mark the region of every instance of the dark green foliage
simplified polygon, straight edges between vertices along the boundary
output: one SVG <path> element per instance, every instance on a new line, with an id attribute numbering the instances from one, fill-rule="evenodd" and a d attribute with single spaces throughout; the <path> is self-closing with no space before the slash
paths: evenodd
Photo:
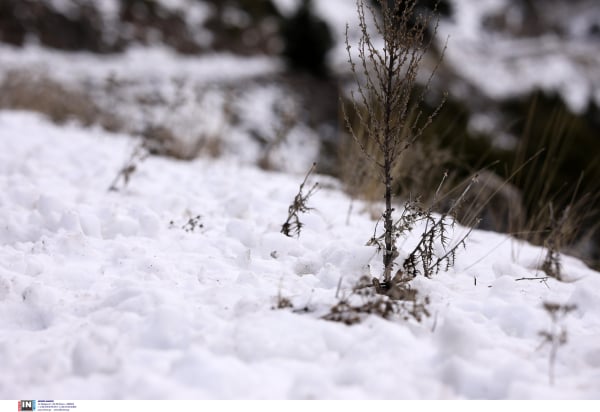
<path id="1" fill-rule="evenodd" d="M 600 126 L 600 109 L 591 103 L 586 112 L 579 114 L 572 113 L 559 97 L 537 91 L 523 98 L 515 98 L 499 103 L 475 95 L 474 100 L 483 99 L 478 106 L 486 107 L 486 113 L 496 118 L 500 130 L 491 130 L 486 134 L 469 128 L 469 118 L 474 113 L 479 113 L 476 108 L 452 98 L 448 99 L 443 110 L 428 129 L 423 139 L 433 139 L 438 141 L 441 148 L 451 150 L 455 161 L 450 166 L 455 174 L 454 179 L 464 179 L 474 171 L 484 168 L 492 172 L 520 193 L 522 198 L 511 210 L 519 210 L 508 226 L 487 219 L 483 224 L 486 229 L 510 232 L 535 244 L 547 245 L 553 219 L 550 215 L 550 203 L 558 219 L 567 208 L 570 222 L 566 222 L 562 230 L 570 235 L 561 241 L 561 247 L 597 266 L 600 261 L 600 232 L 597 225 L 600 212 L 600 163 L 597 159 L 600 152 L 600 141 L 597 137 Z M 494 141 L 500 133 L 516 137 L 516 147 L 498 147 Z M 489 201 L 489 207 L 495 207 L 496 198 Z M 433 188 L 429 184 L 424 190 L 431 192 Z M 460 222 L 464 222 L 463 217 L 459 215 Z"/>
<path id="2" fill-rule="evenodd" d="M 45 2 L 34 0 L 0 0 L 0 42 L 5 42 L 22 47 L 30 36 L 35 36 L 41 44 L 47 47 L 72 51 L 88 50 L 95 52 L 105 52 L 110 50 L 111 46 L 102 39 L 102 23 L 100 13 L 91 5 L 78 5 L 78 13 L 71 16 L 63 15 Z"/>
<path id="3" fill-rule="evenodd" d="M 118 6 L 117 20 L 108 22 L 99 9 L 98 1 L 88 0 L 70 0 L 74 13 L 64 13 L 52 6 L 52 2 L 36 0 L 0 0 L 0 41 L 22 47 L 28 39 L 35 38 L 45 47 L 71 51 L 88 51 L 96 53 L 111 53 L 124 51 L 131 44 L 151 44 L 158 41 L 180 53 L 195 54 L 208 50 L 231 51 L 240 54 L 275 53 L 272 40 L 277 36 L 276 20 L 281 17 L 270 0 L 204 0 L 214 11 L 202 28 L 189 25 L 182 11 L 170 8 L 155 0 L 115 0 Z M 248 17 L 241 24 L 231 23 L 225 13 L 232 10 L 239 10 L 239 15 Z M 207 29 L 214 35 L 211 42 L 200 40 L 198 34 Z"/>
<path id="4" fill-rule="evenodd" d="M 507 103 L 504 107 L 509 116 L 516 119 L 510 130 L 515 135 L 521 137 L 518 157 L 513 161 L 518 162 L 531 156 L 539 150 L 544 149 L 542 155 L 529 165 L 516 177 L 515 182 L 524 188 L 531 189 L 524 193 L 529 212 L 547 206 L 544 197 L 557 195 L 554 202 L 558 211 L 569 204 L 580 177 L 585 173 L 578 188 L 579 193 L 575 200 L 598 190 L 600 179 L 600 163 L 597 158 L 600 151 L 600 142 L 597 131 L 600 126 L 597 107 L 592 106 L 585 115 L 573 114 L 557 96 L 543 94 L 538 92 L 523 100 L 517 100 Z M 552 168 L 552 174 L 545 179 L 544 185 L 531 188 L 531 181 L 538 179 L 532 170 L 543 170 L 545 162 Z M 589 206 L 600 208 L 600 203 L 597 198 L 595 204 Z"/>
<path id="5" fill-rule="evenodd" d="M 327 75 L 326 57 L 329 50 L 333 45 L 333 39 L 331 35 L 330 30 L 326 23 L 319 18 L 313 13 L 311 0 L 302 0 L 302 3 L 294 15 L 282 21 L 281 33 L 284 43 L 283 55 L 289 63 L 290 67 L 297 70 L 309 72 L 314 75 L 323 77 Z"/>
<path id="6" fill-rule="evenodd" d="M 413 0 L 401 0 L 397 2 L 394 0 L 371 0 L 371 3 L 380 10 L 383 4 L 387 4 L 387 7 L 394 8 L 394 3 L 398 3 L 397 14 L 401 15 L 409 9 L 413 11 L 410 12 L 411 16 L 409 22 L 411 29 L 416 27 L 421 24 L 419 15 L 434 15 L 438 17 L 444 17 L 448 18 L 453 14 L 453 9 L 450 1 L 446 0 L 417 0 L 413 6 Z M 426 28 L 424 37 L 426 41 L 430 42 L 435 34 L 435 28 L 430 26 Z M 432 43 L 432 49 L 435 49 L 435 45 Z"/>
<path id="7" fill-rule="evenodd" d="M 180 53 L 191 54 L 201 52 L 203 47 L 198 44 L 194 38 L 193 29 L 188 26 L 182 13 L 178 12 L 174 12 L 160 3 L 153 0 L 121 0 L 119 18 L 124 27 L 127 27 L 131 37 L 127 38 L 121 34 L 118 44 L 120 48 L 124 48 L 126 43 L 133 41 L 145 44 L 151 44 L 154 40 L 156 33 L 160 33 L 161 42 L 171 47 Z"/>
<path id="8" fill-rule="evenodd" d="M 449 17 L 453 14 L 453 9 L 450 1 L 446 0 L 418 0 L 416 8 L 419 11 L 436 12 L 440 15 L 445 17 Z M 380 6 L 380 0 L 371 0 L 372 4 L 378 7 Z M 406 6 L 407 1 L 402 1 L 402 11 Z M 393 3 L 393 0 L 388 0 L 389 5 Z"/>
<path id="9" fill-rule="evenodd" d="M 205 28 L 211 31 L 213 35 L 211 49 L 219 51 L 227 51 L 243 55 L 250 55 L 258 53 L 269 54 L 276 52 L 273 41 L 277 34 L 276 22 L 282 19 L 277 9 L 270 0 L 205 0 L 210 4 L 214 11 L 213 15 L 206 21 Z M 229 17 L 232 10 L 236 11 L 241 18 L 238 22 Z"/>

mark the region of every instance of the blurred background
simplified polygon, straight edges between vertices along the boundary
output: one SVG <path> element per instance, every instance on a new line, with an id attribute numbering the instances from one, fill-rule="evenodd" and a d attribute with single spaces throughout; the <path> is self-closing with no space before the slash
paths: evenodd
<path id="1" fill-rule="evenodd" d="M 357 44 L 356 1 L 352 0 L 0 0 L 0 110 L 33 110 L 58 123 L 98 127 L 144 140 L 153 153 L 188 160 L 201 156 L 231 156 L 232 161 L 254 163 L 266 169 L 303 174 L 316 159 L 321 173 L 338 176 L 352 196 L 374 200 L 381 196 L 346 131 L 340 109 L 355 81 L 347 61 L 345 37 L 347 23 L 349 43 Z M 422 67 L 424 83 L 437 65 L 438 69 L 424 106 L 430 113 L 448 92 L 446 104 L 410 157 L 401 160 L 397 173 L 395 192 L 402 198 L 412 196 L 431 197 L 446 170 L 450 172 L 451 185 L 458 185 L 477 173 L 478 182 L 471 201 L 484 229 L 508 232 L 542 245 L 550 231 L 560 229 L 561 247 L 598 267 L 600 238 L 598 228 L 600 205 L 600 2 L 596 0 L 446 0 L 440 1 L 418 1 L 419 13 L 439 13 L 439 25 L 429 29 L 432 45 Z"/>

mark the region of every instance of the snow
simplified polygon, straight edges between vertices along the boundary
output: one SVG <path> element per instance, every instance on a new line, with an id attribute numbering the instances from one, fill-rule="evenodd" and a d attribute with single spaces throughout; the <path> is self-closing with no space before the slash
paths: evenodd
<path id="1" fill-rule="evenodd" d="M 226 53 L 216 53 L 193 57 L 180 56 L 165 47 L 137 48 L 133 47 L 121 54 L 98 57 L 90 53 L 69 53 L 54 51 L 35 46 L 28 46 L 21 49 L 0 45 L 0 82 L 9 74 L 24 73 L 39 79 L 47 79 L 57 83 L 68 90 L 84 91 L 86 97 L 103 112 L 118 118 L 125 132 L 142 135 L 151 128 L 166 128 L 176 141 L 170 142 L 183 156 L 193 152 L 202 141 L 218 140 L 220 151 L 230 154 L 247 163 L 256 163 L 261 155 L 261 144 L 271 145 L 270 164 L 282 170 L 300 173 L 308 169 L 318 154 L 320 147 L 320 139 L 316 132 L 298 122 L 302 115 L 297 98 L 290 90 L 275 79 L 284 67 L 278 59 L 264 56 L 244 57 Z M 283 115 L 290 117 L 294 124 L 287 128 L 278 121 Z M 227 116 L 239 118 L 237 123 Z M 278 137 L 283 130 L 288 133 Z"/>
<path id="2" fill-rule="evenodd" d="M 290 239 L 279 233 L 290 203 L 319 149 L 319 136 L 301 124 L 293 125 L 285 142 L 276 143 L 282 116 L 296 117 L 301 109 L 287 88 L 268 80 L 281 72 L 281 62 L 274 58 L 211 54 L 184 58 L 163 47 L 131 48 L 121 54 L 99 57 L 85 53 L 61 53 L 30 45 L 22 49 L 0 46 L 0 80 L 11 71 L 28 71 L 88 93 L 101 109 L 119 113 L 128 123 L 119 134 L 71 123 L 57 126 L 39 114 L 0 110 L 0 381 L 0 398 L 74 399 L 327 399 L 479 399 L 600 398 L 600 275 L 570 256 L 561 257 L 566 282 L 519 279 L 539 277 L 544 250 L 499 234 L 474 230 L 458 254 L 454 268 L 430 278 L 418 277 L 411 282 L 423 298 L 428 296 L 430 316 L 421 321 L 371 316 L 353 327 L 321 319 L 362 275 L 378 276 L 382 271 L 381 255 L 365 244 L 373 234 L 372 206 L 349 198 L 338 181 L 321 175 L 309 179 L 322 187 L 309 199 L 310 213 L 300 216 L 304 225 L 300 239 Z M 560 89 L 575 108 L 583 106 L 592 92 L 599 99 L 599 88 L 558 52 L 563 45 L 548 38 L 542 51 L 533 43 L 495 38 L 488 55 L 481 55 L 481 16 L 506 4 L 504 0 L 454 0 L 465 7 L 454 27 L 442 25 L 441 30 L 453 30 L 446 58 L 490 95 L 520 93 L 533 85 Z M 128 185 L 117 192 L 106 190 L 137 144 L 138 131 L 148 126 L 164 125 L 188 145 L 200 136 L 217 137 L 225 146 L 219 158 L 202 157 L 190 162 L 152 156 L 138 163 Z M 554 386 L 549 383 L 550 348 L 538 333 L 553 328 L 543 302 L 577 305 L 563 321 L 569 341 L 557 350 Z M 338 0 L 315 4 L 317 12 L 332 23 L 339 43 L 330 60 L 347 66 L 343 40 L 345 22 L 355 20 L 354 2 Z M 269 162 L 281 172 L 266 172 L 254 166 L 264 153 L 253 134 L 274 146 Z M 403 257 L 419 239 L 417 232 L 398 243 Z M 164 6 L 180 11 L 191 2 L 187 0 L 160 0 Z M 291 13 L 296 0 L 277 0 L 281 12 Z M 203 20 L 210 10 L 198 6 L 187 17 Z M 532 50 L 545 56 L 536 67 L 526 61 Z M 275 309 L 279 297 L 290 299 L 295 309 Z M 165 101 L 164 105 L 139 106 L 149 95 Z M 110 18 L 115 0 L 102 0 L 103 13 Z M 234 110 L 238 125 L 227 119 L 226 108 Z M 568 51 L 584 57 L 586 44 Z M 101 90 L 113 81 L 118 89 L 112 94 Z M 452 238 L 459 241 L 467 229 L 458 227 Z M 56 7 L 67 7 L 68 1 L 52 0 Z M 489 54 L 512 64 L 496 64 Z M 587 55 L 590 68 L 595 55 Z"/>
<path id="3" fill-rule="evenodd" d="M 231 156 L 185 162 L 151 156 L 139 165 L 127 188 L 115 193 L 106 189 L 134 146 L 132 138 L 72 124 L 56 126 L 37 114 L 0 111 L 0 365 L 0 396 L 67 399 L 180 398 L 369 398 L 598 398 L 600 394 L 600 275 L 573 258 L 562 258 L 568 282 L 515 281 L 541 274 L 535 269 L 543 255 L 543 250 L 495 233 L 473 231 L 454 268 L 430 279 L 418 277 L 412 283 L 430 301 L 431 316 L 421 321 L 372 317 L 353 327 L 320 319 L 334 303 L 339 281 L 344 294 L 363 273 L 381 273 L 380 257 L 372 247 L 363 246 L 375 227 L 365 206 L 356 201 L 347 225 L 349 200 L 335 180 L 321 176 L 313 177 L 324 186 L 308 202 L 315 209 L 301 218 L 305 226 L 299 239 L 286 238 L 278 232 L 303 176 L 262 171 Z M 550 329 L 550 320 L 541 304 L 546 301 L 577 304 L 577 309 L 563 320 L 570 340 L 557 351 L 555 386 L 548 383 L 549 347 L 541 345 L 540 331 Z M 296 308 L 309 307 L 310 311 L 274 310 L 278 296 L 289 298 Z M 191 232 L 181 229 L 189 219 L 199 215 L 201 225 Z"/>
<path id="4" fill-rule="evenodd" d="M 225 53 L 204 54 L 202 58 L 182 56 L 165 47 L 155 46 L 150 48 L 138 47 L 130 47 L 124 53 L 98 57 L 91 53 L 67 53 L 31 45 L 22 48 L 18 48 L 2 45 L 0 49 L 0 62 L 2 66 L 2 74 L 10 70 L 22 70 L 26 68 L 34 68 L 40 72 L 44 72 L 59 82 L 69 82 L 100 81 L 110 77 L 132 81 L 136 79 L 152 82 L 161 82 L 166 79 L 187 78 L 206 84 L 221 82 L 239 81 L 261 75 L 277 73 L 280 69 L 279 62 L 275 59 L 261 56 L 253 57 L 242 57 Z"/>
<path id="5" fill-rule="evenodd" d="M 584 113 L 591 101 L 600 104 L 597 96 L 600 85 L 598 70 L 600 52 L 598 39 L 578 36 L 559 37 L 552 34 L 544 34 L 534 37 L 521 38 L 504 33 L 495 33 L 485 28 L 483 22 L 486 17 L 492 15 L 509 15 L 516 12 L 509 0 L 451 0 L 454 11 L 452 19 L 440 21 L 438 42 L 442 45 L 448 38 L 448 45 L 444 59 L 461 77 L 490 97 L 496 99 L 503 99 L 524 95 L 536 89 L 558 93 L 574 113 Z M 575 7 L 556 13 L 557 19 L 569 27 L 577 27 L 582 25 L 581 20 L 592 20 L 599 15 L 599 7 L 585 8 Z"/>
<path id="6" fill-rule="evenodd" d="M 553 12 L 560 24 L 576 32 L 564 37 L 549 34 L 520 38 L 506 33 L 494 32 L 485 27 L 484 22 L 487 17 L 497 15 L 510 17 L 518 12 L 510 0 L 450 0 L 453 11 L 452 18 L 442 18 L 438 30 L 437 42 L 440 50 L 447 44 L 443 60 L 459 77 L 492 99 L 506 99 L 526 95 L 536 89 L 559 94 L 574 113 L 584 113 L 591 101 L 600 106 L 600 78 L 598 70 L 600 63 L 600 44 L 594 36 L 586 38 L 576 33 L 599 21 L 600 9 L 596 4 L 587 3 L 565 6 Z M 329 55 L 330 66 L 337 72 L 346 73 L 348 69 L 346 48 L 344 43 L 346 23 L 349 24 L 350 45 L 355 45 L 359 36 L 356 14 L 356 2 L 348 0 L 316 1 L 314 7 L 316 13 L 328 22 L 337 43 Z M 297 2 L 292 0 L 277 0 L 276 3 L 282 12 L 290 14 Z M 463 98 L 467 97 L 459 84 L 451 87 L 451 92 Z M 379 35 L 372 33 L 374 39 Z"/>

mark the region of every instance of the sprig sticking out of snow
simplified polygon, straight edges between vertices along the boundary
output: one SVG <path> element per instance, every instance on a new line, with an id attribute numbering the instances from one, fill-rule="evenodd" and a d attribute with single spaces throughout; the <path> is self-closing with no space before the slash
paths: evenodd
<path id="1" fill-rule="evenodd" d="M 308 199 L 314 194 L 318 187 L 318 182 L 311 187 L 306 194 L 303 194 L 303 190 L 309 176 L 313 173 L 316 168 L 316 163 L 313 163 L 310 169 L 299 187 L 299 191 L 294 198 L 288 209 L 288 216 L 281 229 L 281 233 L 289 237 L 293 237 L 294 236 L 299 237 L 303 225 L 299 218 L 299 213 L 305 213 L 313 209 L 307 206 Z"/>

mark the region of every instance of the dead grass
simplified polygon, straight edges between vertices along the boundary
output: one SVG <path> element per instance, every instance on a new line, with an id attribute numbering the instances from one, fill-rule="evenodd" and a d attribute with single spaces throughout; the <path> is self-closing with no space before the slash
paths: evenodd
<path id="1" fill-rule="evenodd" d="M 410 149 L 410 154 L 402 154 L 394 164 L 391 170 L 393 196 L 407 198 L 411 196 L 420 196 L 424 201 L 428 201 L 433 196 L 439 182 L 439 177 L 454 161 L 452 154 L 449 150 L 443 148 L 433 139 L 421 139 L 413 143 Z M 337 173 L 344 184 L 346 191 L 351 197 L 373 202 L 382 200 L 384 196 L 384 187 L 380 184 L 381 176 L 376 169 L 371 166 L 369 158 L 379 162 L 383 162 L 383 156 L 377 147 L 375 142 L 366 135 L 358 123 L 356 123 L 355 133 L 366 153 L 347 135 L 341 136 L 338 151 L 338 168 Z M 366 114 L 355 114 L 349 113 L 350 120 Z"/>
<path id="2" fill-rule="evenodd" d="M 192 160 L 200 156 L 207 156 L 213 158 L 217 158 L 221 156 L 224 150 L 223 146 L 223 142 L 218 135 L 205 135 L 201 136 L 194 141 L 188 142 L 180 138 L 170 129 L 164 126 L 148 126 L 141 134 L 143 138 L 149 142 L 152 154 L 171 157 L 182 160 Z"/>
<path id="3" fill-rule="evenodd" d="M 123 128 L 123 122 L 115 116 L 101 110 L 88 95 L 82 92 L 70 89 L 52 80 L 46 76 L 32 71 L 13 70 L 6 73 L 0 87 L 0 108 L 6 109 L 34 111 L 48 116 L 51 120 L 57 123 L 62 123 L 73 120 L 87 126 L 94 124 L 98 124 L 110 131 L 117 131 Z"/>
<path id="4" fill-rule="evenodd" d="M 148 124 L 141 132 L 120 118 L 114 107 L 115 112 L 110 112 L 96 104 L 91 96 L 81 91 L 66 86 L 41 73 L 24 70 L 11 70 L 6 73 L 3 80 L 0 84 L 0 109 L 21 110 L 37 112 L 47 116 L 50 120 L 58 124 L 62 124 L 69 121 L 75 121 L 85 126 L 98 125 L 111 132 L 124 132 L 136 134 L 143 138 L 146 143 L 146 147 L 151 154 L 167 156 L 183 160 L 190 160 L 199 156 L 220 157 L 224 151 L 222 139 L 217 135 L 200 136 L 196 139 L 190 142 L 178 136 L 167 126 Z M 112 81 L 103 92 L 111 96 L 115 94 L 120 86 L 118 82 Z M 141 106 L 149 103 L 140 101 Z M 166 103 L 153 101 L 153 104 Z"/>
<path id="5" fill-rule="evenodd" d="M 361 322 L 371 315 L 387 319 L 399 318 L 407 321 L 412 318 L 418 322 L 431 315 L 427 308 L 429 301 L 427 297 L 422 300 L 417 299 L 417 291 L 410 288 L 409 283 L 398 284 L 391 290 L 381 291 L 376 279 L 371 279 L 366 276 L 359 279 L 349 294 L 342 293 L 338 290 L 338 300 L 322 318 L 329 321 L 343 323 L 350 326 Z"/>

